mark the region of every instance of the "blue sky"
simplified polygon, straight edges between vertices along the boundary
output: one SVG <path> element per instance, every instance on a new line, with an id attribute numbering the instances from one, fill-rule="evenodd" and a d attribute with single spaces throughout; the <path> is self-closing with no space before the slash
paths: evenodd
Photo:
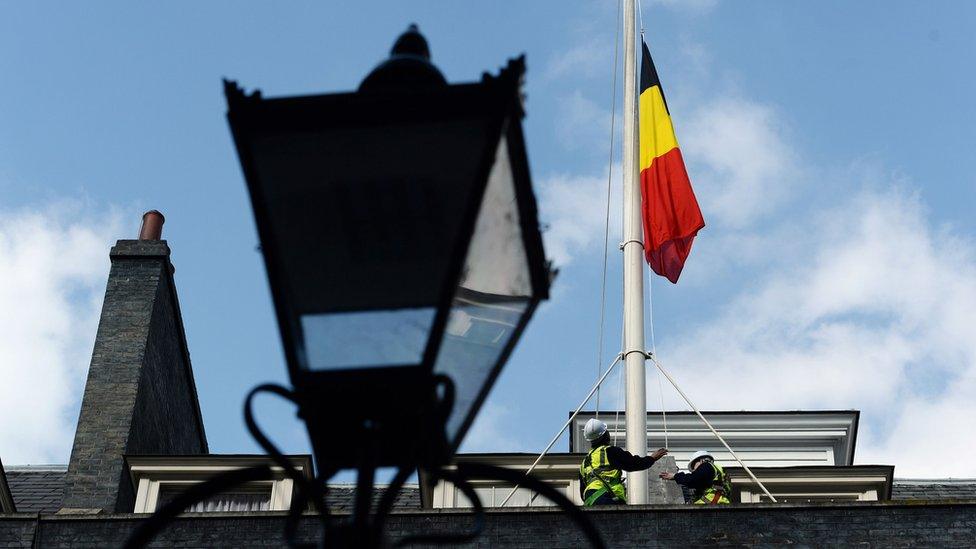
<path id="1" fill-rule="evenodd" d="M 272 96 L 353 89 L 409 23 L 417 22 L 429 40 L 435 62 L 452 82 L 473 80 L 523 51 L 528 57 L 526 130 L 531 166 L 544 221 L 548 252 L 562 268 L 550 301 L 540 309 L 494 390 L 465 448 L 483 451 L 540 450 L 594 381 L 598 361 L 609 362 L 619 346 L 619 216 L 613 208 L 605 349 L 598 359 L 597 342 L 616 1 L 582 2 L 169 3 L 165 5 L 9 3 L 0 12 L 0 374 L 1 457 L 8 463 L 67 462 L 113 240 L 135 237 L 142 210 L 163 210 L 210 448 L 216 452 L 255 452 L 241 421 L 241 398 L 255 383 L 286 378 L 245 186 L 226 124 L 220 78 L 226 76 Z M 758 2 L 643 0 L 646 32 L 706 222 L 679 285 L 653 281 L 655 339 L 659 356 L 703 409 L 862 409 L 857 462 L 895 464 L 900 476 L 976 476 L 976 466 L 931 458 L 976 450 L 966 419 L 976 413 L 976 231 L 975 135 L 974 6 L 966 2 Z M 305 450 L 302 428 L 281 404 L 260 404 L 268 426 L 291 452 Z M 661 406 L 655 378 L 650 376 L 648 406 Z M 603 406 L 617 404 L 617 381 L 611 378 Z M 685 408 L 667 389 L 665 406 Z"/>

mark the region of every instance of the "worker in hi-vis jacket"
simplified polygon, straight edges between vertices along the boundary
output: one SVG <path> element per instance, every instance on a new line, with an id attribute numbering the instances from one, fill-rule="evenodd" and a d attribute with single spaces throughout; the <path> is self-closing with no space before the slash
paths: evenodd
<path id="1" fill-rule="evenodd" d="M 592 417 L 584 426 L 584 438 L 591 442 L 591 450 L 584 459 L 580 469 L 580 494 L 585 506 L 615 504 L 627 504 L 626 489 L 622 476 L 622 471 L 638 471 L 648 469 L 659 459 L 668 453 L 664 448 L 656 450 L 649 456 L 637 456 L 611 444 L 611 438 L 605 423 Z"/>
<path id="2" fill-rule="evenodd" d="M 660 473 L 660 478 L 667 480 L 673 480 L 679 484 L 694 489 L 694 504 L 706 505 L 711 504 L 730 504 L 731 485 L 728 477 L 723 468 L 714 462 L 714 458 L 708 451 L 700 450 L 694 453 L 689 462 L 688 469 L 692 472 L 688 473 L 680 472 L 676 473 L 664 472 Z"/>

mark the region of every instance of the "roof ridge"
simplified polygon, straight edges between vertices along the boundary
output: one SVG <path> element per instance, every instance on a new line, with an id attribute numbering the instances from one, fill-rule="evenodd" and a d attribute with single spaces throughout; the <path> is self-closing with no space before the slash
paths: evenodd
<path id="1" fill-rule="evenodd" d="M 25 465 L 4 465 L 3 467 L 5 472 L 15 472 L 38 471 L 63 472 L 67 472 L 67 464 L 27 464 Z"/>
<path id="2" fill-rule="evenodd" d="M 960 477 L 930 478 L 903 478 L 895 477 L 892 482 L 910 483 L 921 484 L 926 483 L 930 484 L 937 483 L 976 483 L 976 478 L 968 477 L 958 478 Z"/>

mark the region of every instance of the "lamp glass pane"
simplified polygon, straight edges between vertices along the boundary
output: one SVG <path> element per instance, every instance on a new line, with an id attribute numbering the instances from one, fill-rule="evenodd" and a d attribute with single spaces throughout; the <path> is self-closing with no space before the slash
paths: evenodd
<path id="1" fill-rule="evenodd" d="M 262 237 L 262 248 L 272 252 L 265 255 L 278 290 L 276 300 L 283 300 L 294 322 L 293 340 L 299 368 L 312 370 L 356 368 L 420 364 L 434 315 L 431 311 L 442 304 L 445 284 L 453 259 L 449 251 L 457 248 L 471 193 L 480 188 L 479 161 L 490 148 L 484 115 L 472 113 L 460 118 L 418 118 L 407 124 L 395 120 L 358 125 L 324 125 L 301 131 L 270 131 L 249 133 L 249 147 L 255 175 L 250 183 L 265 212 L 266 228 Z"/>
<path id="2" fill-rule="evenodd" d="M 306 343 L 305 349 L 308 367 L 312 370 L 416 365 L 421 362 L 435 314 L 435 307 L 392 310 L 303 315 L 301 321 Z"/>
<path id="3" fill-rule="evenodd" d="M 490 145 L 486 143 L 479 118 L 411 124 L 324 128 L 315 131 L 262 134 L 254 138 L 253 159 L 262 202 L 270 220 L 269 240 L 261 245 L 276 250 L 278 282 L 288 297 L 290 309 L 297 315 L 429 307 L 440 303 L 451 257 L 448 251 L 455 248 L 470 194 L 478 179 L 478 160 Z"/>
<path id="4" fill-rule="evenodd" d="M 446 330 L 435 364 L 434 371 L 448 375 L 455 384 L 455 403 L 447 427 L 447 437 L 454 442 L 460 442 L 456 438 L 467 417 L 472 413 L 475 401 L 494 370 L 501 355 L 505 350 L 530 302 L 532 289 L 526 252 L 522 235 L 513 176 L 506 140 L 502 139 L 496 153 L 495 163 L 490 174 L 467 255 L 460 283 L 453 300 Z"/>

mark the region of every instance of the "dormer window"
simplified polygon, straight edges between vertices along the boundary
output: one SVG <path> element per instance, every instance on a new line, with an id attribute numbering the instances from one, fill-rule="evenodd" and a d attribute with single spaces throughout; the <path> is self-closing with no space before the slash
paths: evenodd
<path id="1" fill-rule="evenodd" d="M 265 482 L 246 485 L 231 492 L 226 492 L 197 503 L 186 509 L 186 513 L 217 512 L 243 512 L 266 511 L 272 510 L 272 501 L 276 499 L 274 495 L 276 482 Z M 179 482 L 161 481 L 157 493 L 155 506 L 147 506 L 157 510 L 184 491 L 187 483 Z M 281 501 L 274 510 L 287 510 L 289 506 Z"/>
<path id="2" fill-rule="evenodd" d="M 199 456 L 127 456 L 126 460 L 136 495 L 133 513 L 153 513 L 192 485 L 202 482 L 220 473 L 268 463 L 275 477 L 266 481 L 251 482 L 219 494 L 186 509 L 186 513 L 207 513 L 285 511 L 290 510 L 295 490 L 292 481 L 281 467 L 276 465 L 266 456 L 232 456 L 203 455 Z M 311 457 L 307 456 L 289 456 L 294 467 L 306 478 L 312 480 Z"/>

